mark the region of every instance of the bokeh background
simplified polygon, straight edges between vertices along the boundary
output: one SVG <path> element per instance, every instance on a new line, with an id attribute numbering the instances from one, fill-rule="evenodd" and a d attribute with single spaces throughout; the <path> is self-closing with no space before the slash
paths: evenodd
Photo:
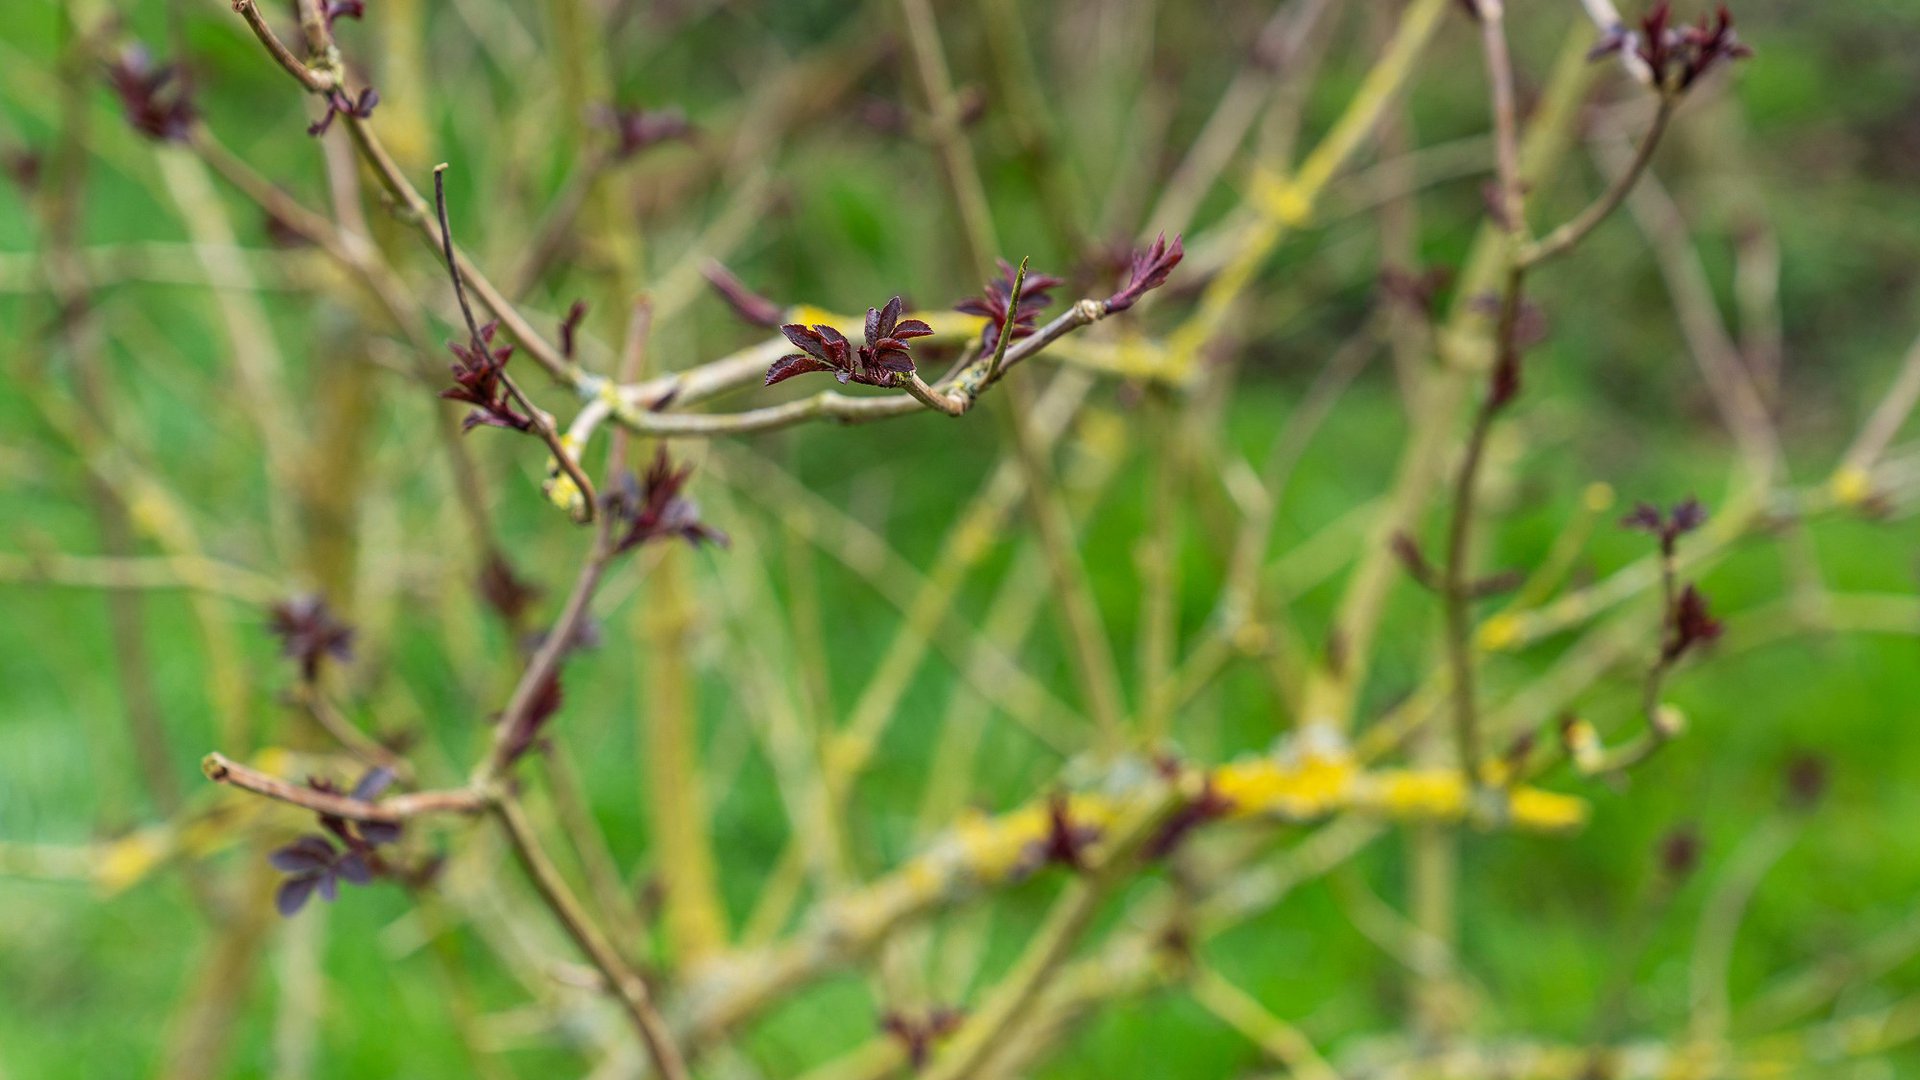
<path id="1" fill-rule="evenodd" d="M 0 977 L 0 1076 L 570 1075 L 591 1070 L 607 1024 L 569 1006 L 569 988 L 499 961 L 489 930 L 459 920 L 434 938 L 402 889 L 364 888 L 224 949 L 264 905 L 256 844 L 206 816 L 221 802 L 196 767 L 203 752 L 312 743 L 283 698 L 295 675 L 267 631 L 265 598 L 321 588 L 359 631 L 336 687 L 356 723 L 408 738 L 425 774 L 457 779 L 516 674 L 515 643 L 471 587 L 476 566 L 431 431 L 440 403 L 324 255 L 276 246 L 259 213 L 174 148 L 129 131 L 93 57 L 76 59 L 72 20 L 113 20 L 102 41 L 186 55 L 203 119 L 232 150 L 314 207 L 328 206 L 327 157 L 301 130 L 315 114 L 222 2 L 0 4 L 0 140 L 15 178 L 0 193 Z M 1624 783 L 1547 777 L 1592 801 L 1592 822 L 1575 837 L 1464 836 L 1452 1024 L 1485 1038 L 1676 1040 L 1695 1021 L 1703 936 L 1737 919 L 1726 979 L 1736 1023 L 1810 969 L 1834 981 L 1767 1031 L 1851 1018 L 1872 1054 L 1779 1075 L 1894 1076 L 1920 1072 L 1920 925 L 1912 902 L 1920 875 L 1920 616 L 1920 533 L 1899 501 L 1823 515 L 1792 549 L 1779 536 L 1750 536 L 1701 573 L 1729 634 L 1670 686 L 1689 731 Z M 703 288 L 695 270 L 714 254 L 766 295 L 854 312 L 897 292 L 933 308 L 976 290 L 892 4 L 370 0 L 365 21 L 339 24 L 349 62 L 382 90 L 376 124 L 419 184 L 443 160 L 461 237 L 484 267 L 514 267 L 572 168 L 607 136 L 583 118 L 594 100 L 683 108 L 700 133 L 622 165 L 584 214 L 581 241 L 523 293 L 542 326 L 585 297 L 592 363 L 619 341 L 625 294 L 644 286 L 660 305 L 652 362 L 679 368 L 761 340 Z M 1653 168 L 1679 226 L 1625 210 L 1534 286 L 1549 334 L 1529 358 L 1526 396 L 1494 443 L 1483 562 L 1534 568 L 1570 528 L 1588 528 L 1570 588 L 1645 556 L 1648 541 L 1611 524 L 1632 501 L 1719 500 L 1736 466 L 1672 296 L 1694 285 L 1766 384 L 1794 489 L 1821 491 L 1920 328 L 1920 2 L 1742 0 L 1735 14 L 1756 56 L 1689 97 Z M 748 928 L 793 831 L 765 741 L 772 698 L 818 729 L 845 717 L 902 620 L 900 564 L 933 568 L 958 511 L 1009 447 L 1005 425 L 983 411 L 960 423 L 925 414 L 864 428 L 812 427 L 689 448 L 704 516 L 736 538 L 732 550 L 651 555 L 614 577 L 556 728 L 643 918 L 655 910 L 644 718 L 666 679 L 687 690 L 730 926 Z M 1373 317 L 1395 227 L 1410 229 L 1418 266 L 1458 265 L 1484 218 L 1488 114 L 1477 36 L 1458 14 L 1440 31 L 1387 130 L 1261 270 L 1215 363 L 1233 370 L 1208 432 L 1157 429 L 1155 388 L 1103 377 L 1058 458 L 1100 612 L 1133 686 L 1141 538 L 1152 530 L 1155 469 L 1181 469 L 1178 626 L 1191 643 L 1211 619 L 1234 504 L 1212 468 L 1233 456 L 1258 461 L 1330 357 Z M 1246 64 L 1274 4 L 1066 0 L 1017 6 L 1045 112 L 1022 110 L 999 83 L 989 20 L 971 4 L 936 5 L 1002 243 L 1043 269 L 1097 274 L 1098 252 L 1152 232 L 1157 196 Z M 1397 831 L 1201 949 L 1207 962 L 1337 1061 L 1408 1025 L 1406 837 Z M 112 424 L 95 464 L 129 456 L 168 496 L 130 506 L 139 553 L 183 527 L 261 597 L 140 589 L 141 702 L 128 701 L 103 590 L 47 581 L 50 554 L 101 554 L 87 468 L 60 421 L 79 401 L 47 281 L 45 209 L 68 84 L 83 94 L 81 241 Z M 1062 764 L 988 704 L 938 651 L 915 671 L 848 823 L 862 872 L 895 866 L 925 840 L 929 788 L 946 773 L 960 803 L 1001 810 L 1048 789 Z M 936 924 L 903 976 L 846 974 L 809 988 L 742 1031 L 710 1075 L 792 1077 L 872 1038 L 890 991 L 961 1003 L 1018 953 L 1061 885 L 1047 874 Z M 1384 347 L 1337 403 L 1285 489 L 1268 558 L 1301 640 L 1317 641 L 1408 431 L 1394 365 Z M 1185 226 L 1190 252 L 1232 234 L 1254 156 L 1312 144 L 1351 98 L 1400 5 L 1340 3 L 1258 103 L 1257 121 Z M 1185 994 L 1124 996 L 1071 1032 L 1035 1075 L 1221 1077 L 1272 1069 L 1260 1049 Z M 485 430 L 472 436 L 503 545 L 550 610 L 570 579 L 583 539 L 540 498 L 538 451 Z M 1176 719 L 1179 749 L 1205 761 L 1261 749 L 1296 724 L 1258 664 L 1233 664 Z M 1410 694 L 1437 656 L 1432 598 L 1394 588 L 1361 722 Z M 959 617 L 983 627 L 1035 582 L 1031 533 L 1017 517 L 959 588 Z M 1870 632 L 1775 632 L 1808 566 L 1833 593 L 1891 598 Z M 1525 101 L 1584 18 L 1574 3 L 1513 4 L 1512 33 Z M 365 184 L 370 232 L 436 305 L 435 335 L 454 337 L 430 252 L 386 215 Z M 1617 739 L 1634 730 L 1638 677 L 1616 664 L 1565 703 Z M 1486 691 L 1500 701 L 1555 667 L 1571 634 L 1488 659 Z M 1044 607 L 1016 650 L 1023 668 L 1072 701 L 1068 653 Z M 455 881 L 514 876 L 498 845 L 459 828 L 432 834 Z M 1589 96 L 1581 131 L 1599 147 L 1644 116 L 1630 87 L 1608 74 Z M 129 707 L 157 716 L 179 810 L 156 803 L 126 730 Z M 1536 225 L 1577 209 L 1601 176 L 1583 141 L 1536 201 Z M 230 1037 L 210 1061 L 174 1057 L 207 1003 L 231 1009 Z M 1378 207 L 1371 165 L 1417 147 L 1417 196 Z M 1162 334 L 1193 301 L 1178 279 L 1122 333 Z M 253 885 L 227 918 L 208 919 L 195 894 L 209 880 Z M 264 426 L 240 353 L 271 371 L 284 414 Z M 1678 829 L 1699 839 L 1698 870 L 1675 876 L 1660 857 Z M 1816 806 L 1789 808 L 1794 770 L 1825 779 Z M 277 421 L 297 454 L 288 474 L 264 464 Z M 1887 457 L 1913 468 L 1920 431 L 1909 423 Z M 668 560 L 682 593 L 670 604 L 652 576 Z M 435 951 L 465 973 L 451 989 Z"/>

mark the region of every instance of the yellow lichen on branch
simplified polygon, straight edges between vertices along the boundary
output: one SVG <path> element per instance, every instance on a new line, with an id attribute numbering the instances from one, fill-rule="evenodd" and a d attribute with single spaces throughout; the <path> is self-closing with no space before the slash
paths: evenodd
<path id="1" fill-rule="evenodd" d="M 1274 753 L 1250 757 L 1192 773 L 1191 783 L 1221 804 L 1220 818 L 1305 823 L 1344 813 L 1372 815 L 1404 821 L 1450 824 L 1470 821 L 1474 807 L 1470 784 L 1454 769 L 1362 769 L 1344 745 L 1324 739 L 1330 745 L 1307 747 L 1294 743 Z M 995 816 L 974 814 L 958 823 L 945 839 L 900 871 L 926 885 L 953 883 L 956 874 L 986 885 L 1001 882 L 1031 869 L 1056 826 L 1054 807 L 1042 799 Z M 1538 832 L 1561 832 L 1582 826 L 1588 813 L 1584 800 L 1536 788 L 1491 789 L 1494 796 L 1504 798 L 1502 819 L 1513 828 Z M 1066 821 L 1098 834 L 1152 795 L 1158 784 L 1144 764 L 1130 769 L 1141 778 L 1130 786 L 1117 779 L 1105 791 L 1073 793 L 1063 803 Z M 1116 778 L 1130 770 L 1116 769 Z"/>

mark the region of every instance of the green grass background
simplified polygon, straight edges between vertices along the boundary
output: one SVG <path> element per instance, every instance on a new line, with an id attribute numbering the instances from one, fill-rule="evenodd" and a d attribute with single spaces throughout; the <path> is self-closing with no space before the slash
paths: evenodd
<path id="1" fill-rule="evenodd" d="M 1910 637 L 1798 639 L 1693 665 L 1671 687 L 1692 728 L 1621 790 L 1554 777 L 1594 800 L 1593 824 L 1572 840 L 1470 835 L 1464 844 L 1461 955 L 1485 997 L 1474 1030 L 1579 1040 L 1614 980 L 1632 981 L 1631 1031 L 1679 1030 L 1702 902 L 1755 822 L 1777 812 L 1786 761 L 1817 752 L 1831 767 L 1830 794 L 1751 904 L 1733 966 L 1733 999 L 1911 917 L 1920 870 L 1920 641 Z M 1820 482 L 1920 327 L 1920 3 L 1807 4 L 1741 3 L 1742 32 L 1760 54 L 1707 100 L 1689 103 L 1657 168 L 1686 208 L 1724 309 L 1731 312 L 1732 188 L 1755 183 L 1781 243 L 1787 390 L 1780 419 L 1798 482 Z M 1731 461 L 1640 235 L 1624 218 L 1603 227 L 1577 261 L 1539 280 L 1553 335 L 1530 359 L 1528 392 L 1507 435 L 1521 451 L 1500 470 L 1489 564 L 1532 566 L 1594 480 L 1630 499 L 1717 498 Z M 0 1076 L 127 1076 L 149 1072 L 209 935 L 177 875 L 163 874 L 109 900 L 80 885 L 0 877 Z M 876 136 L 845 112 L 800 129 L 768 156 L 783 202 L 729 261 L 773 295 L 853 310 L 900 290 L 930 303 L 971 289 L 932 154 L 911 140 Z M 102 597 L 82 591 L 0 585 L 0 840 L 74 845 L 118 834 L 150 818 L 122 729 Z M 114 387 L 217 555 L 271 570 L 258 449 L 230 391 L 216 314 L 203 289 L 123 282 L 101 292 Z M 380 383 L 376 472 L 411 527 L 390 532 L 424 594 L 362 648 L 379 684 L 409 688 L 431 747 L 467 760 L 510 675 L 508 642 L 455 591 L 447 496 L 419 429 L 435 402 L 394 378 Z M 444 4 L 429 3 L 429 159 L 454 162 L 450 186 L 482 261 L 510 259 L 527 223 L 482 207 L 542 205 L 578 149 L 537 129 L 546 71 L 508 70 Z M 866 429 L 809 428 L 750 441 L 922 566 L 1002 444 L 998 425 L 920 416 Z M 324 998 L 320 1075 L 454 1076 L 464 1061 L 430 965 L 384 945 L 409 904 L 399 890 L 373 887 L 324 912 Z M 1205 948 L 1219 969 L 1332 1051 L 1402 1022 L 1405 974 L 1355 928 L 1330 884 L 1317 882 Z M 1366 313 L 1378 254 L 1371 225 L 1357 220 L 1293 237 L 1262 273 L 1225 439 L 1257 456 L 1329 351 Z M 1153 109 L 1170 109 L 1168 166 L 1197 131 L 1239 59 L 1262 6 L 1221 4 L 1218 17 L 1167 4 L 1133 69 L 1050 73 L 1071 168 L 1097 191 Z M 670 18 L 643 14 L 615 40 L 613 76 L 627 100 L 680 103 L 702 124 L 730 117 L 768 63 L 845 43 L 849 13 L 834 3 L 773 3 Z M 703 622 L 701 704 L 725 894 L 737 922 L 789 834 L 771 777 L 730 690 L 743 663 L 713 612 Z M 220 4 L 183 5 L 208 122 L 258 167 L 316 202 L 324 189 L 296 96 Z M 579 748 L 595 813 L 632 866 L 648 858 L 631 715 L 645 691 L 627 610 L 608 616 L 606 645 L 571 671 L 561 737 Z M 1184 998 L 1171 994 L 1120 1003 L 1087 1026 L 1042 1071 L 1054 1077 L 1232 1076 L 1258 1066 L 1258 1052 Z M 1383 361 L 1345 398 L 1299 471 L 1280 512 L 1275 555 L 1384 487 L 1406 431 Z M 20 396 L 0 393 L 0 541 L 7 550 L 98 550 L 77 463 Z M 921 671 L 857 800 L 856 835 L 869 873 L 907 854 L 936 719 L 955 685 L 937 660 Z M 183 235 L 154 179 L 153 150 L 125 131 L 101 91 L 85 214 L 89 242 L 178 241 Z M 880 1007 L 851 975 L 811 990 L 747 1033 L 743 1052 L 767 1076 L 787 1076 L 870 1037 Z M 1133 542 L 1147 518 L 1149 446 L 1136 440 L 1083 529 L 1097 597 L 1123 657 L 1135 636 Z M 50 139 L 59 3 L 19 0 L 0 7 L 0 134 L 34 147 Z M 186 603 L 163 593 L 147 605 L 155 681 L 184 784 L 216 739 Z M 554 597 L 579 545 L 526 481 L 535 456 L 485 431 L 472 441 L 494 475 L 497 515 L 518 559 Z M 899 616 L 854 573 L 809 553 L 824 605 L 833 704 L 848 708 Z M 1845 520 L 1815 530 L 1821 565 L 1834 589 L 1911 592 L 1920 573 L 1920 534 L 1911 523 Z M 293 292 L 265 294 L 299 401 L 367 344 L 334 300 Z M 1482 131 L 1485 105 L 1472 34 L 1446 28 L 1409 100 L 1422 144 Z M 1288 724 L 1251 673 L 1236 670 L 1179 721 L 1182 746 L 1211 758 L 1263 747 Z M 993 111 L 975 131 L 1002 237 L 1049 269 L 1075 254 L 1051 249 L 1034 183 Z M 1424 596 L 1396 590 L 1367 700 L 1371 713 L 1409 690 L 1432 656 L 1435 616 Z M 1657 839 L 1681 822 L 1701 829 L 1705 866 L 1653 926 L 1646 952 L 1623 973 L 1618 943 L 1645 909 Z M 975 802 L 1003 808 L 1046 786 L 1054 766 L 996 723 L 976 775 Z M 52 363 L 49 303 L 25 272 L 0 295 L 0 358 L 8 370 Z M 1458 262 L 1479 218 L 1477 177 L 1423 193 L 1421 245 L 1431 263 Z M 1778 547 L 1750 541 L 1702 582 L 1721 609 L 1737 615 L 1782 594 Z M 662 363 L 716 355 L 753 339 L 705 297 L 659 331 Z M 269 1075 L 279 980 L 272 961 L 257 976 L 224 1075 Z M 1365 68 L 1360 27 L 1342 25 L 1307 108 L 1307 140 L 1331 122 Z M 1005 964 L 1040 919 L 1058 881 L 1043 876 L 993 906 L 986 970 Z M 664 271 L 725 197 L 717 189 L 646 221 L 648 268 Z M 1195 524 L 1183 544 L 1182 632 L 1205 626 L 1221 560 Z M 286 679 L 259 612 L 233 606 L 266 720 Z M 1516 11 L 1519 62 L 1537 78 L 1574 5 Z M 19 192 L 0 189 L 0 251 L 31 267 L 39 232 Z M 561 1031 L 505 1056 L 519 1075 L 571 1074 L 583 1066 Z M 1090 6 L 1023 8 L 1043 57 L 1060 56 Z M 1636 683 L 1624 674 L 1581 698 L 1580 708 L 1613 733 L 1628 730 Z M 707 483 L 698 492 L 716 524 L 778 538 L 763 509 Z M 1920 993 L 1920 967 L 1905 965 L 1843 997 L 1841 1015 Z M 508 1010 L 520 997 L 477 940 L 459 935 L 485 1008 Z M 1401 840 L 1390 837 L 1357 860 L 1358 873 L 1391 902 L 1403 897 Z M 985 52 L 968 11 L 945 13 L 959 79 L 985 81 Z M 1643 540 L 1602 527 L 1580 561 L 1582 574 L 1604 574 L 1643 553 Z M 1073 687 L 1060 641 L 1045 625 L 1021 658 L 1063 696 Z M 1563 639 L 1493 662 L 1491 694 L 1545 668 Z M 584 293 L 611 319 L 598 282 L 559 273 L 531 301 L 549 313 Z M 1564 215 L 1594 183 L 1585 163 L 1542 197 L 1536 221 Z M 462 682 L 443 642 L 455 634 L 494 665 L 491 682 Z M 977 619 L 1010 561 L 1011 537 L 963 594 Z M 907 73 L 882 62 L 861 83 L 877 97 L 912 100 Z M 1338 581 L 1297 599 L 1303 629 L 1325 627 Z M 160 5 L 137 5 L 129 30 L 160 41 Z M 1133 422 L 1132 398 L 1107 386 L 1096 407 Z M 644 180 L 689 151 L 669 147 L 635 167 Z M 1920 1070 L 1920 1053 L 1903 1052 L 1876 1073 L 1889 1076 Z M 730 571 L 724 553 L 697 560 L 703 585 Z M 502 4 L 538 39 L 539 5 Z M 428 281 L 428 254 L 401 244 L 408 271 Z M 1237 196 L 1224 184 L 1201 211 L 1214 221 Z M 374 22 L 341 35 L 370 52 Z"/>

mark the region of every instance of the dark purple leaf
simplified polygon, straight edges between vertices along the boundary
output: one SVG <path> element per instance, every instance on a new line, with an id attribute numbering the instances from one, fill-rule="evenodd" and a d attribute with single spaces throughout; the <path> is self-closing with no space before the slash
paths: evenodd
<path id="1" fill-rule="evenodd" d="M 764 385 L 770 386 L 796 376 L 819 371 L 833 371 L 838 370 L 833 365 L 814 357 L 799 353 L 784 355 L 770 367 L 765 378 Z"/>
<path id="2" fill-rule="evenodd" d="M 284 917 L 290 917 L 298 913 L 306 904 L 320 879 L 317 874 L 307 874 L 287 879 L 282 882 L 276 891 L 275 898 L 276 909 Z"/>
<path id="3" fill-rule="evenodd" d="M 356 885 L 367 885 L 373 880 L 373 874 L 362 856 L 356 852 L 349 852 L 340 858 L 333 868 L 338 877 Z"/>
<path id="4" fill-rule="evenodd" d="M 369 769 L 351 790 L 350 797 L 358 800 L 369 801 L 375 799 L 393 783 L 395 776 L 391 770 L 383 766 Z"/>
<path id="5" fill-rule="evenodd" d="M 310 835 L 301 837 L 292 843 L 277 849 L 269 855 L 269 863 L 276 869 L 289 874 L 300 874 L 317 870 L 330 865 L 338 854 L 333 845 L 323 837 Z"/>
<path id="6" fill-rule="evenodd" d="M 385 822 L 362 822 L 358 824 L 357 831 L 361 839 L 371 845 L 377 846 L 397 842 L 403 831 L 401 824 Z"/>

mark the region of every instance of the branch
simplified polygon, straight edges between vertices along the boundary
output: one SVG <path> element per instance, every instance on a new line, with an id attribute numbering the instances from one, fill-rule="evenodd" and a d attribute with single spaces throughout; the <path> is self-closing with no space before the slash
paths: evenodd
<path id="1" fill-rule="evenodd" d="M 1518 260 L 1523 267 L 1530 268 L 1566 252 L 1582 240 L 1609 216 L 1625 199 L 1649 164 L 1672 115 L 1675 103 L 1673 98 L 1663 95 L 1651 124 L 1628 167 L 1613 179 L 1607 189 L 1584 210 L 1540 240 L 1522 249 Z"/>
<path id="2" fill-rule="evenodd" d="M 503 795 L 491 805 L 523 866 L 545 902 L 571 938 L 600 971 L 624 1005 L 657 1069 L 666 1080 L 686 1080 L 690 1075 L 684 1059 L 641 977 L 632 969 L 591 920 L 545 852 L 517 800 Z"/>
<path id="3" fill-rule="evenodd" d="M 316 70 L 294 55 L 274 32 L 257 9 L 254 0 L 233 0 L 232 7 L 234 12 L 241 15 L 255 35 L 277 63 L 304 86 L 311 94 L 324 95 L 337 88 L 340 82 L 331 70 Z"/>
<path id="4" fill-rule="evenodd" d="M 202 771 L 209 780 L 320 813 L 353 821 L 396 824 L 418 817 L 435 814 L 475 814 L 487 809 L 488 803 L 483 793 L 471 788 L 444 789 L 398 795 L 376 801 L 362 800 L 296 785 L 253 769 L 214 751 L 202 759 Z"/>

